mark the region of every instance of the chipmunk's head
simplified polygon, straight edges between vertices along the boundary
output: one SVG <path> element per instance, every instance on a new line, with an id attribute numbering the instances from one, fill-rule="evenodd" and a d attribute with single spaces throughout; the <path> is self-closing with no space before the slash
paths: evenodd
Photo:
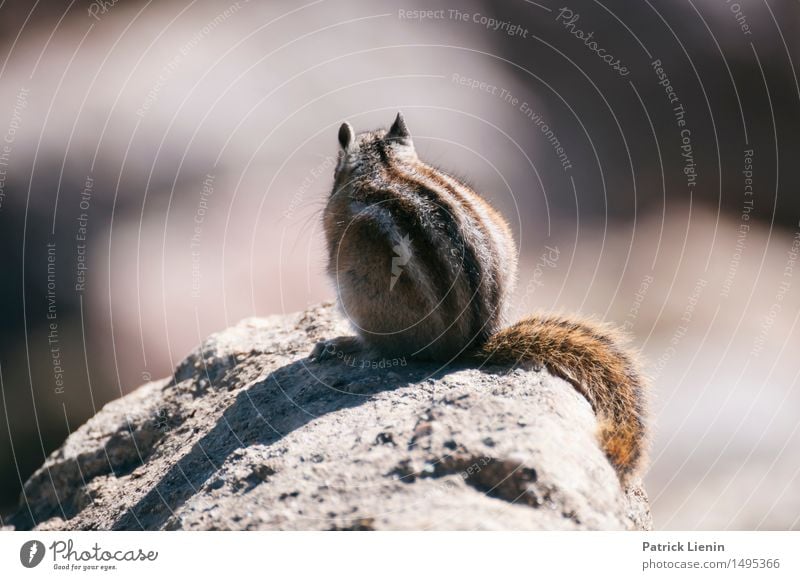
<path id="1" fill-rule="evenodd" d="M 390 128 L 364 132 L 356 134 L 350 124 L 346 122 L 341 125 L 338 134 L 340 148 L 336 174 L 337 181 L 346 174 L 350 179 L 375 172 L 378 168 L 396 163 L 412 162 L 417 159 L 412 139 L 402 113 L 398 113 Z"/>

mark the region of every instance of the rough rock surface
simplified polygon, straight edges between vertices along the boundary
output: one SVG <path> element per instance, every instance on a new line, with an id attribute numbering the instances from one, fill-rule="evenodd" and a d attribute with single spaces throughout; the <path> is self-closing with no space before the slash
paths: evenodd
<path id="1" fill-rule="evenodd" d="M 177 368 L 172 378 L 147 384 L 107 406 L 72 435 L 26 483 L 20 509 L 11 522 L 19 529 L 347 529 L 644 529 L 651 527 L 647 498 L 638 482 L 624 491 L 595 440 L 596 421 L 588 403 L 569 384 L 544 372 L 500 369 L 443 368 L 397 360 L 372 361 L 336 359 L 312 364 L 306 358 L 316 340 L 349 333 L 329 304 L 294 315 L 247 320 L 208 339 Z"/>

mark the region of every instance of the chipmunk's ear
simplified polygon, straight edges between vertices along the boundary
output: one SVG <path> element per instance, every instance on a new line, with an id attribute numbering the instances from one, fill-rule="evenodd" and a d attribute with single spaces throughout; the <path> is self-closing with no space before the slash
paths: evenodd
<path id="1" fill-rule="evenodd" d="M 403 116 L 402 113 L 398 112 L 394 122 L 390 128 L 386 135 L 386 139 L 399 141 L 411 145 L 411 136 Z"/>
<path id="2" fill-rule="evenodd" d="M 340 145 L 345 152 L 355 140 L 355 136 L 354 131 L 352 127 L 349 123 L 345 122 L 340 127 L 338 134 L 338 140 Z"/>

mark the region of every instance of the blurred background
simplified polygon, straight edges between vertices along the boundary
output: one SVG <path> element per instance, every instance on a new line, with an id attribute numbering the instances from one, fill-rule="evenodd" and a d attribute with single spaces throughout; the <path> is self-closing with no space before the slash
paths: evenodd
<path id="1" fill-rule="evenodd" d="M 510 219 L 520 246 L 521 264 L 515 314 L 554 308 L 594 315 L 624 326 L 644 353 L 652 381 L 653 457 L 646 479 L 657 529 L 800 529 L 800 327 L 800 174 L 796 165 L 800 151 L 800 5 L 797 1 L 647 0 L 640 2 L 523 0 L 442 2 L 345 0 L 283 1 L 4 0 L 0 5 L 0 434 L 0 517 L 14 511 L 23 482 L 48 454 L 105 403 L 170 370 L 204 337 L 245 317 L 297 311 L 334 295 L 325 277 L 319 216 L 331 184 L 338 124 L 347 119 L 359 130 L 388 125 L 402 109 L 422 158 L 465 177 Z"/>

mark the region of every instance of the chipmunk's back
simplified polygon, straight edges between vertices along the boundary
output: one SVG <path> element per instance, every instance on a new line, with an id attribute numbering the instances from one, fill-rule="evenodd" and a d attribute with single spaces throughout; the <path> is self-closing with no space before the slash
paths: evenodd
<path id="1" fill-rule="evenodd" d="M 401 114 L 389 131 L 366 132 L 356 136 L 348 124 L 342 126 L 339 136 L 341 150 L 332 194 L 325 211 L 324 224 L 329 250 L 329 268 L 343 309 L 367 345 L 381 352 L 445 360 L 465 354 L 474 344 L 481 344 L 501 326 L 508 293 L 513 289 L 516 273 L 516 250 L 507 222 L 470 188 L 453 177 L 419 160 Z"/>

